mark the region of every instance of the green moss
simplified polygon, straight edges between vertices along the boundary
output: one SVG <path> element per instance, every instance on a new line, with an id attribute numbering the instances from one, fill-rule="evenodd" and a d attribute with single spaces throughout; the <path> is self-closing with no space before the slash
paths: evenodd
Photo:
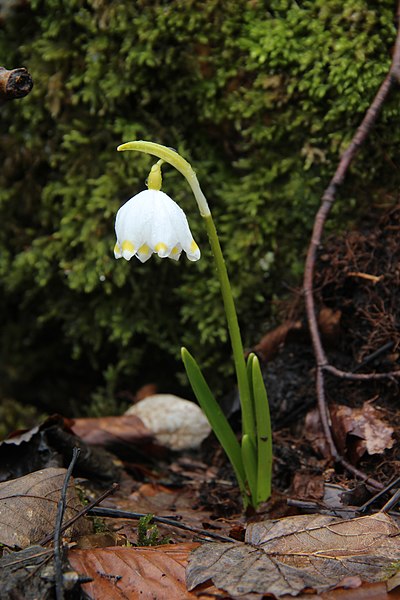
<path id="1" fill-rule="evenodd" d="M 163 2 L 108 0 L 33 0 L 7 17 L 0 39 L 0 48 L 7 67 L 25 65 L 34 77 L 34 90 L 25 99 L 3 106 L 0 127 L 0 148 L 5 160 L 0 176 L 0 308 L 4 321 L 1 331 L 1 385 L 14 393 L 52 407 L 56 397 L 66 413 L 71 400 L 86 401 L 102 382 L 100 373 L 113 372 L 116 392 L 155 379 L 152 359 L 164 375 L 158 382 L 172 388 L 175 374 L 183 372 L 178 359 L 182 343 L 211 371 L 206 376 L 220 393 L 229 385 L 230 362 L 224 319 L 206 238 L 187 185 L 179 174 L 165 169 L 164 187 L 187 211 L 192 228 L 203 249 L 203 260 L 195 264 L 154 259 L 145 264 L 113 260 L 113 216 L 124 201 L 143 188 L 151 162 L 146 156 L 117 154 L 116 145 L 132 139 L 148 139 L 175 147 L 193 163 L 215 216 L 230 273 L 247 346 L 259 340 L 264 322 L 270 318 L 270 300 L 298 282 L 314 214 L 341 152 L 355 130 L 388 69 L 395 35 L 393 2 L 381 0 L 373 4 L 364 0 L 263 1 L 259 0 Z M 395 97 L 386 106 L 374 132 L 352 169 L 330 227 L 342 226 L 356 217 L 358 207 L 394 197 L 398 184 L 397 168 L 391 161 L 398 149 L 400 107 Z"/>
<path id="2" fill-rule="evenodd" d="M 138 523 L 137 532 L 137 546 L 151 546 L 164 545 L 169 543 L 170 539 L 169 537 L 165 537 L 161 538 L 159 532 L 158 528 L 156 524 L 152 523 L 154 516 L 153 514 L 147 514 L 139 519 Z"/>

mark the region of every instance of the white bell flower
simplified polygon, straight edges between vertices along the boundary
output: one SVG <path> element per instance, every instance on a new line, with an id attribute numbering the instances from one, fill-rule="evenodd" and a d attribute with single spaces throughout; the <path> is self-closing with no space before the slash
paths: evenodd
<path id="1" fill-rule="evenodd" d="M 114 250 L 114 254 L 117 259 L 122 257 L 129 261 L 134 255 L 143 263 L 149 259 L 153 252 L 162 258 L 168 257 L 177 261 L 184 249 L 190 262 L 200 259 L 200 250 L 192 236 L 185 213 L 168 195 L 158 189 L 149 189 L 141 192 L 126 202 L 119 210 L 116 217 L 115 228 L 117 240 Z"/>

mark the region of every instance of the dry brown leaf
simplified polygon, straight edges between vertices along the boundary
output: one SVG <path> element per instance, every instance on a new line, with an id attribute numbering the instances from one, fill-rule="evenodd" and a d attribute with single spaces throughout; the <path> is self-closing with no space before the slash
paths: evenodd
<path id="1" fill-rule="evenodd" d="M 141 548 L 142 547 L 117 547 L 87 550 L 70 550 L 68 557 L 70 564 L 77 572 L 93 578 L 92 582 L 82 585 L 82 588 L 89 598 L 95 600 L 154 600 L 190 600 L 198 598 L 197 594 L 188 592 L 185 583 L 185 569 L 189 552 L 199 545 L 195 543 L 180 544 Z"/>
<path id="2" fill-rule="evenodd" d="M 292 492 L 295 497 L 299 499 L 314 500 L 322 500 L 324 493 L 324 480 L 322 475 L 314 475 L 308 470 L 300 470 L 295 473 L 292 482 Z"/>
<path id="3" fill-rule="evenodd" d="M 359 577 L 361 581 L 373 582 L 387 579 L 396 572 L 396 564 L 400 559 L 400 530 L 392 519 L 384 513 L 348 520 L 322 515 L 307 515 L 267 521 L 251 524 L 246 531 L 246 543 L 207 543 L 195 550 L 190 559 L 187 571 L 187 583 L 190 590 L 209 579 L 218 587 L 235 596 L 252 593 L 273 594 L 278 597 L 288 594 L 294 596 L 307 589 L 311 589 L 322 592 L 344 584 L 347 577 Z"/>
<path id="4" fill-rule="evenodd" d="M 302 327 L 301 321 L 286 321 L 267 333 L 253 349 L 265 361 L 271 360 L 278 351 L 280 346 L 284 344 L 286 338 L 291 331 L 300 331 Z"/>
<path id="5" fill-rule="evenodd" d="M 369 455 L 382 453 L 387 449 L 393 448 L 394 442 L 392 435 L 394 430 L 381 419 L 380 412 L 366 401 L 361 408 L 353 408 L 343 405 L 333 405 L 330 409 L 333 433 L 338 447 L 342 454 L 346 453 L 352 462 L 357 462 L 367 451 Z M 323 433 L 318 409 L 313 409 L 307 414 L 305 422 L 305 435 L 314 450 L 326 457 L 330 457 L 330 451 Z"/>
<path id="6" fill-rule="evenodd" d="M 396 574 L 387 581 L 387 587 L 388 591 L 391 591 L 400 586 L 400 569 Z"/>
<path id="7" fill-rule="evenodd" d="M 393 594 L 388 592 L 385 582 L 369 584 L 364 583 L 359 587 L 351 587 L 351 582 L 350 578 L 345 582 L 349 584 L 347 588 L 338 588 L 318 595 L 302 594 L 298 596 L 298 600 L 399 600 L 400 596 L 399 594 Z M 285 596 L 283 600 L 293 600 L 293 597 Z"/>
<path id="8" fill-rule="evenodd" d="M 104 482 L 108 484 L 119 480 L 119 469 L 112 458 L 102 449 L 89 447 L 70 430 L 70 423 L 74 422 L 57 414 L 47 418 L 39 425 L 29 430 L 12 433 L 9 438 L 0 442 L 0 481 L 8 481 L 48 467 L 63 467 L 69 462 L 74 448 L 78 446 L 81 448 L 81 453 L 76 463 L 75 474 Z"/>
<path id="9" fill-rule="evenodd" d="M 332 420 L 334 434 L 341 452 L 349 452 L 355 460 L 361 458 L 367 451 L 369 455 L 382 453 L 387 449 L 391 449 L 394 443 L 392 436 L 394 431 L 392 427 L 387 425 L 380 417 L 379 411 L 366 401 L 361 408 L 352 408 L 342 405 L 333 406 L 330 412 Z"/>
<path id="10" fill-rule="evenodd" d="M 60 499 L 62 487 L 65 479 L 66 469 L 60 468 L 49 468 L 6 482 L 0 483 L 0 543 L 12 548 L 24 548 L 38 541 L 54 530 L 58 503 Z M 67 493 L 67 508 L 65 514 L 66 520 L 73 517 L 82 507 L 71 481 Z M 73 534 L 88 532 L 88 523 L 81 519 L 73 527 Z"/>
<path id="11" fill-rule="evenodd" d="M 319 311 L 318 318 L 318 324 L 320 331 L 322 337 L 325 343 L 331 346 L 337 345 L 341 335 L 341 328 L 340 323 L 342 314 L 340 310 L 330 308 L 325 306 Z"/>
<path id="12" fill-rule="evenodd" d="M 121 416 L 114 416 L 94 418 L 83 418 L 75 419 L 71 427 L 73 432 L 87 443 L 95 445 L 109 446 L 115 444 L 131 445 L 147 443 L 152 440 L 152 433 L 144 424 L 139 417 L 132 415 L 125 415 Z"/>
<path id="13" fill-rule="evenodd" d="M 126 545 L 126 537 L 123 536 L 111 531 L 100 531 L 102 532 L 92 533 L 87 535 L 83 535 L 79 537 L 79 538 L 74 546 L 76 548 L 82 549 L 105 548 L 103 547 L 121 546 Z"/>

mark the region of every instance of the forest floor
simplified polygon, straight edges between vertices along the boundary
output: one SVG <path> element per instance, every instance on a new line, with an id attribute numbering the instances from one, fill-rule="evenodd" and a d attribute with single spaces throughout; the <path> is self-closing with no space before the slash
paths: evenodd
<path id="1" fill-rule="evenodd" d="M 332 457 L 320 421 L 315 392 L 315 360 L 300 292 L 286 307 L 281 325 L 266 335 L 254 348 L 263 362 L 273 424 L 274 456 L 272 498 L 257 511 L 243 513 L 241 499 L 231 468 L 212 434 L 197 449 L 175 452 L 155 442 L 152 432 L 135 416 L 69 420 L 57 415 L 26 432 L 17 432 L 0 444 L 0 541 L 2 548 L 0 586 L 2 599 L 54 598 L 130 599 L 261 598 L 388 599 L 400 598 L 398 569 L 400 562 L 400 513 L 396 508 L 400 486 L 400 427 L 399 380 L 395 377 L 351 381 L 331 375 L 326 377 L 326 395 L 331 421 L 331 433 L 339 455 L 358 470 L 357 476 Z M 350 373 L 388 373 L 400 369 L 399 291 L 400 275 L 400 206 L 394 207 L 379 221 L 342 236 L 329 238 L 319 254 L 315 280 L 315 293 L 321 337 L 331 363 Z M 60 497 L 66 500 L 65 520 L 72 518 L 74 524 L 62 532 L 59 503 Z M 74 457 L 74 479 L 67 479 L 66 470 L 77 446 L 81 454 Z M 232 423 L 240 431 L 239 413 L 230 414 Z M 235 406 L 235 393 L 226 402 Z"/>

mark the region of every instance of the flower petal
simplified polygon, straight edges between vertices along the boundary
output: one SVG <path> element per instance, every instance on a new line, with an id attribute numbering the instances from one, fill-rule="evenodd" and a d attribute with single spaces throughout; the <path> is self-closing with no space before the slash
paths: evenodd
<path id="1" fill-rule="evenodd" d="M 133 243 L 128 240 L 124 240 L 122 243 L 121 247 L 122 251 L 122 255 L 126 260 L 130 260 L 135 253 L 135 247 Z"/>
<path id="2" fill-rule="evenodd" d="M 143 244 L 138 250 L 136 254 L 139 260 L 143 263 L 147 261 L 151 256 L 152 254 L 152 250 L 147 244 Z"/>
<path id="3" fill-rule="evenodd" d="M 141 262 L 146 262 L 154 251 L 161 258 L 168 257 L 178 261 L 183 248 L 189 260 L 194 261 L 200 259 L 200 251 L 192 236 L 185 213 L 169 196 L 158 190 L 150 189 L 141 192 L 126 202 L 119 210 L 116 217 L 115 227 L 117 240 L 114 250 L 115 258 L 123 257 L 129 261 L 135 254 Z"/>
<path id="4" fill-rule="evenodd" d="M 185 251 L 189 260 L 192 261 L 196 261 L 200 259 L 201 253 L 199 248 L 193 238 L 190 245 L 190 248 L 187 250 L 185 247 Z"/>
<path id="5" fill-rule="evenodd" d="M 117 242 L 114 247 L 114 255 L 116 259 L 122 258 L 122 252 L 119 243 Z"/>
<path id="6" fill-rule="evenodd" d="M 170 259 L 178 261 L 180 257 L 182 250 L 182 248 L 179 243 L 178 245 L 173 247 L 170 252 L 169 257 Z"/>

